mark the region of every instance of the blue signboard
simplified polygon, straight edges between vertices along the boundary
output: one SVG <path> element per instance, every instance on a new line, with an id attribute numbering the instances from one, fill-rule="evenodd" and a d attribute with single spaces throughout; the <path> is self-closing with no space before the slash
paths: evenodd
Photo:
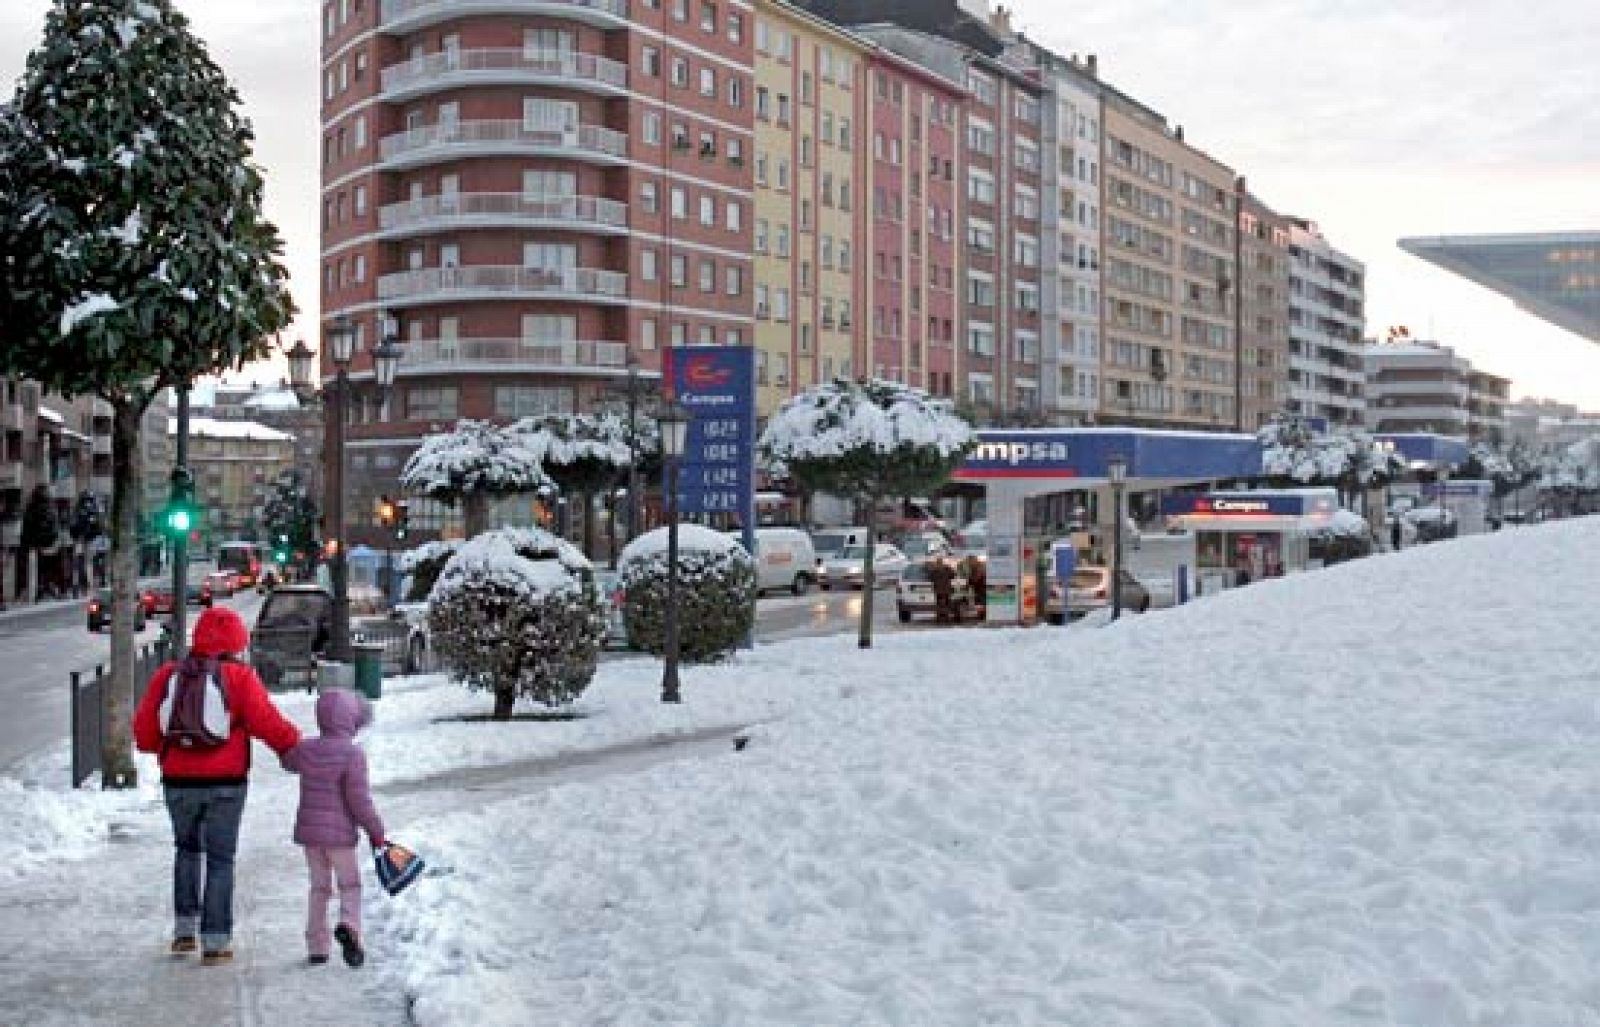
<path id="1" fill-rule="evenodd" d="M 666 377 L 675 399 L 691 414 L 684 454 L 679 467 L 678 498 L 680 512 L 687 515 L 734 514 L 749 533 L 755 524 L 755 403 L 754 350 L 749 347 L 694 346 L 669 348 L 664 355 Z"/>
<path id="2" fill-rule="evenodd" d="M 1198 481 L 1256 477 L 1261 473 L 1261 445 L 1254 436 L 1219 433 L 1173 432 L 1131 429 L 1082 428 L 1011 431 L 979 430 L 977 446 L 954 473 L 955 479 L 964 481 L 1086 479 L 1082 488 L 1106 479 L 1111 458 L 1119 455 L 1126 463 L 1129 480 L 1158 479 Z"/>
<path id="3" fill-rule="evenodd" d="M 1245 493 L 1168 494 L 1162 498 L 1161 511 L 1164 515 L 1189 515 L 1194 514 L 1225 517 L 1276 516 L 1301 516 L 1313 513 L 1328 512 L 1324 507 L 1332 503 L 1319 496 L 1259 492 Z"/>

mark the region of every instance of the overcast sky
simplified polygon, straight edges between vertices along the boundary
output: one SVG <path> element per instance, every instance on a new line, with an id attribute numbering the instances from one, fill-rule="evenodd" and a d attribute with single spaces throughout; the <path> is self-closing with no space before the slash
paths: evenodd
<path id="1" fill-rule="evenodd" d="M 1067 5 L 1058 0 L 1009 0 L 1020 27 L 1063 52 L 1097 53 L 1104 78 L 1185 126 L 1188 139 L 1247 176 L 1254 190 L 1278 210 L 1315 219 L 1333 244 L 1367 263 L 1370 332 L 1405 323 L 1416 336 L 1439 338 L 1485 369 L 1514 379 L 1514 393 L 1556 397 L 1600 410 L 1600 347 L 1522 314 L 1507 301 L 1397 250 L 1402 236 L 1600 228 L 1600 3 L 1595 0 L 1310 0 L 1113 0 Z M 304 334 L 316 322 L 318 246 L 318 3 L 314 0 L 177 0 L 241 92 L 259 135 L 257 157 L 267 170 L 267 211 L 285 235 Z M 13 82 L 41 31 L 48 0 L 0 0 L 0 81 Z"/>

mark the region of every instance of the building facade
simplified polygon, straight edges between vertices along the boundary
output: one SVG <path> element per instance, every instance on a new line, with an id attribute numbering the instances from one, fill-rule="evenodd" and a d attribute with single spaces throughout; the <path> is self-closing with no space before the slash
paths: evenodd
<path id="1" fill-rule="evenodd" d="M 324 428 L 321 408 L 314 404 L 303 404 L 288 385 L 281 382 L 275 385 L 244 384 L 236 385 L 219 385 L 211 397 L 209 405 L 197 407 L 201 414 L 222 421 L 250 421 L 291 435 L 294 440 L 295 453 L 293 468 L 299 475 L 308 495 L 321 504 Z"/>
<path id="2" fill-rule="evenodd" d="M 1505 296 L 1535 316 L 1592 342 L 1600 342 L 1600 231 L 1573 231 L 1569 232 L 1455 236 L 1400 239 L 1399 246 L 1406 251 Z"/>
<path id="3" fill-rule="evenodd" d="M 1331 246 L 1312 220 L 1292 217 L 1290 231 L 1290 323 L 1289 409 L 1304 416 L 1323 418 L 1331 425 L 1359 425 L 1369 422 L 1365 391 L 1368 378 L 1365 356 L 1365 269 L 1363 263 Z"/>
<path id="4" fill-rule="evenodd" d="M 760 0 L 755 13 L 754 312 L 759 414 L 767 417 L 783 399 L 818 382 L 851 375 L 864 364 L 865 326 L 855 315 L 863 306 L 867 286 L 852 270 L 861 247 L 864 152 L 861 145 L 865 43 L 786 3 Z"/>
<path id="5" fill-rule="evenodd" d="M 358 334 L 346 508 L 365 509 L 379 492 L 393 491 L 403 461 L 422 436 L 463 417 L 503 420 L 590 409 L 607 401 L 633 361 L 646 374 L 658 373 L 663 346 L 753 342 L 752 189 L 754 18 L 749 5 L 708 0 L 487 0 L 466 4 L 444 0 L 331 1 L 323 5 L 323 308 L 326 325 L 348 316 Z M 386 400 L 373 389 L 369 349 L 387 326 L 404 348 L 396 388 Z M 454 515 L 418 502 L 412 515 L 419 528 L 440 528 Z"/>
<path id="6" fill-rule="evenodd" d="M 1510 403 L 1510 379 L 1474 368 L 1468 374 L 1468 405 L 1469 436 L 1475 440 L 1502 446 L 1509 440 L 1508 407 Z"/>
<path id="7" fill-rule="evenodd" d="M 1236 327 L 1239 343 L 1239 415 L 1236 427 L 1244 431 L 1257 431 L 1285 411 L 1288 398 L 1290 222 L 1250 193 L 1242 176 L 1237 183 L 1238 206 L 1239 288 Z"/>
<path id="8" fill-rule="evenodd" d="M 1378 433 L 1430 432 L 1464 438 L 1471 436 L 1469 407 L 1471 363 L 1447 347 L 1428 342 L 1374 344 L 1365 351 L 1366 427 Z"/>
<path id="9" fill-rule="evenodd" d="M 250 421 L 217 419 L 191 416 L 189 421 L 188 464 L 194 477 L 196 505 L 199 509 L 199 539 L 192 544 L 196 551 L 214 551 L 217 545 L 232 540 L 260 541 L 266 538 L 261 514 L 280 476 L 296 466 L 296 441 L 294 435 Z M 177 423 L 175 418 L 168 423 L 168 437 L 176 437 Z"/>
<path id="10" fill-rule="evenodd" d="M 1102 165 L 1105 176 L 1105 308 L 1102 418 L 1118 423 L 1212 429 L 1231 428 L 1235 422 L 1236 361 L 1234 304 L 1236 300 L 1234 172 L 1186 142 L 1182 126 L 1169 126 L 1164 117 L 1109 88 L 1105 93 Z"/>

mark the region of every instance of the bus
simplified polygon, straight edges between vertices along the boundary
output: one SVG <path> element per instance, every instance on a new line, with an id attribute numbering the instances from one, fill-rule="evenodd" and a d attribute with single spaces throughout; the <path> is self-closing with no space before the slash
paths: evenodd
<path id="1" fill-rule="evenodd" d="M 220 544 L 216 564 L 218 570 L 236 572 L 239 578 L 239 587 L 243 588 L 254 587 L 259 580 L 262 572 L 263 548 L 256 542 L 233 541 Z"/>

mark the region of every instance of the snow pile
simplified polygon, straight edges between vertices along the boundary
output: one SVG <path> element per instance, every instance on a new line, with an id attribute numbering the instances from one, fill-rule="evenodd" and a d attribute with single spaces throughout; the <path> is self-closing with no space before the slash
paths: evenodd
<path id="1" fill-rule="evenodd" d="M 965 451 L 975 439 L 970 425 L 954 414 L 950 404 L 902 384 L 878 379 L 859 383 L 843 381 L 819 385 L 784 402 L 771 419 L 759 442 L 761 450 L 770 465 L 779 466 L 791 461 L 839 457 L 857 450 L 886 455 L 910 448 L 928 448 L 947 460 Z"/>
<path id="2" fill-rule="evenodd" d="M 113 798 L 92 792 L 64 792 L 26 785 L 10 778 L 0 777 L 0 838 L 3 842 L 0 859 L 0 885 L 19 884 L 38 866 L 89 856 L 102 848 L 107 841 Z"/>
<path id="3" fill-rule="evenodd" d="M 1326 524 L 1317 529 L 1318 533 L 1328 536 L 1345 536 L 1364 537 L 1370 534 L 1370 526 L 1365 518 L 1349 510 L 1341 508 L 1334 511 Z"/>
<path id="4" fill-rule="evenodd" d="M 394 952 L 418 1022 L 1243 1024 L 1338 1023 L 1574 1023 L 1592 1020 L 1600 898 L 1594 867 L 1600 738 L 1592 648 L 1593 582 L 1600 579 L 1600 518 L 1465 539 L 1254 585 L 1095 631 L 922 632 L 886 637 L 867 655 L 847 640 L 767 648 L 728 667 L 688 672 L 684 692 L 692 704 L 714 687 L 793 701 L 792 712 L 747 751 L 567 785 L 481 810 L 396 827 L 436 868 L 404 901 L 379 905 L 373 945 Z"/>
<path id="5" fill-rule="evenodd" d="M 538 455 L 530 449 L 519 434 L 486 422 L 461 420 L 452 432 L 429 435 L 407 461 L 401 476 L 402 487 L 410 493 L 453 502 L 466 494 L 512 494 L 533 492 L 547 483 Z"/>

